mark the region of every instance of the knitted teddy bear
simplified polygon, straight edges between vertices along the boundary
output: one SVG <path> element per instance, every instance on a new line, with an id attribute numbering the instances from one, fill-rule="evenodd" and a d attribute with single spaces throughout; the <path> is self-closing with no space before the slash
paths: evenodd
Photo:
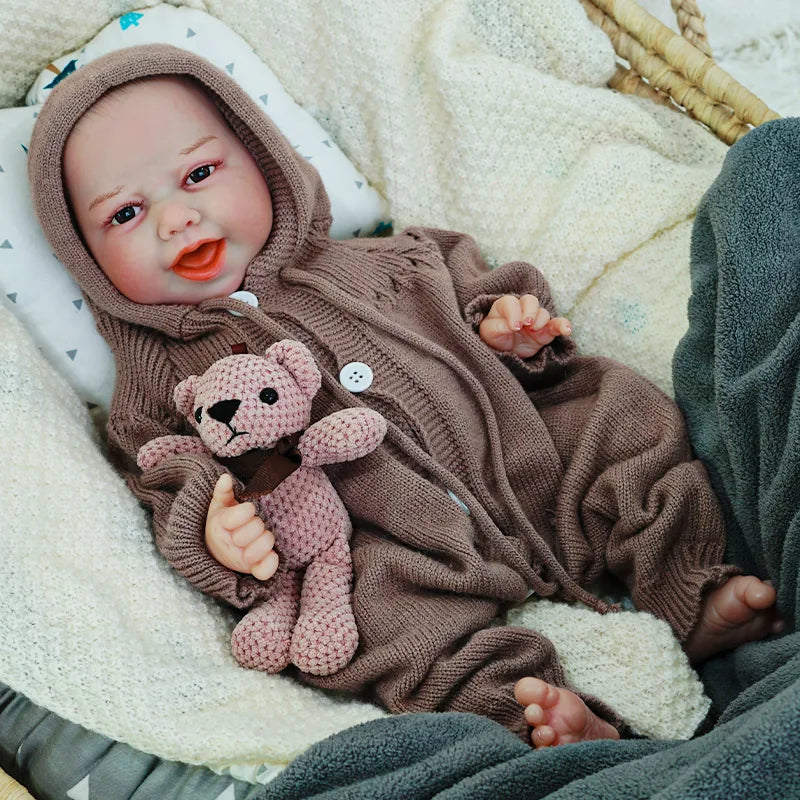
<path id="1" fill-rule="evenodd" d="M 253 475 L 237 499 L 253 499 L 267 528 L 273 531 L 280 567 L 267 583 L 271 590 L 267 599 L 256 601 L 232 632 L 232 651 L 242 666 L 274 673 L 293 663 L 302 671 L 317 675 L 332 674 L 350 661 L 359 643 L 351 599 L 352 565 L 348 541 L 352 528 L 345 506 L 320 466 L 357 459 L 377 448 L 386 433 L 386 419 L 370 409 L 354 408 L 337 411 L 309 426 L 312 401 L 321 384 L 321 375 L 308 349 L 298 341 L 282 340 L 269 347 L 264 355 L 236 354 L 215 361 L 202 376 L 189 376 L 174 389 L 175 403 L 201 437 L 173 435 L 154 438 L 140 449 L 137 460 L 141 469 L 149 469 L 168 457 L 187 452 L 209 453 L 230 465 L 236 464 L 238 474 Z"/>

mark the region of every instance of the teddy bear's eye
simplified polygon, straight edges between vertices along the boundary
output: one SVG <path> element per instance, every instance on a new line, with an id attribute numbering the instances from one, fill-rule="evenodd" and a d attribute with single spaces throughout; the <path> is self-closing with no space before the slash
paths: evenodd
<path id="1" fill-rule="evenodd" d="M 202 407 L 198 407 L 195 411 L 194 413 L 194 417 L 198 425 L 201 421 L 202 415 Z"/>
<path id="2" fill-rule="evenodd" d="M 263 389 L 260 393 L 259 397 L 261 401 L 270 405 L 275 403 L 278 399 L 278 393 L 274 388 L 268 387 Z"/>

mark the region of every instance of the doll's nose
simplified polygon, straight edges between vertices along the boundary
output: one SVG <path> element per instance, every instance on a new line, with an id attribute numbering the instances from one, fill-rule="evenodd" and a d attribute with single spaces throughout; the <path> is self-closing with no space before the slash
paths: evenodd
<path id="1" fill-rule="evenodd" d="M 214 419 L 227 425 L 236 413 L 241 401 L 237 399 L 226 400 L 220 401 L 210 406 L 207 413 Z"/>
<path id="2" fill-rule="evenodd" d="M 188 227 L 199 224 L 201 217 L 198 211 L 181 203 L 173 203 L 162 208 L 160 212 L 158 227 L 158 232 L 159 236 L 162 240 L 167 241 L 173 236 L 184 231 Z"/>

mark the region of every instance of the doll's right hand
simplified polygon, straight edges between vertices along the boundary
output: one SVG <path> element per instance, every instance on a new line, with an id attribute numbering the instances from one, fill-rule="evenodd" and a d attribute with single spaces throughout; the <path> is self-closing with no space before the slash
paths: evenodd
<path id="1" fill-rule="evenodd" d="M 232 477 L 226 472 L 217 480 L 208 510 L 205 529 L 205 542 L 210 553 L 218 562 L 232 570 L 253 575 L 256 579 L 267 580 L 277 571 L 279 562 L 278 555 L 274 551 L 274 537 L 257 514 L 253 502 L 238 503 L 234 495 Z"/>

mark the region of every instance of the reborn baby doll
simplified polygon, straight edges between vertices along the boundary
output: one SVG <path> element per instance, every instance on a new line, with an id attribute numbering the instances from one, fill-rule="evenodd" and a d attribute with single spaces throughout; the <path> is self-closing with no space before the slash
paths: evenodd
<path id="1" fill-rule="evenodd" d="M 534 266 L 517 261 L 489 270 L 471 237 L 448 231 L 412 227 L 392 237 L 338 242 L 329 238 L 329 205 L 318 175 L 230 76 L 192 54 L 162 45 L 125 49 L 85 65 L 56 86 L 39 115 L 28 155 L 36 212 L 55 252 L 76 278 L 117 361 L 117 383 L 109 418 L 109 444 L 135 494 L 152 509 L 156 543 L 169 562 L 198 588 L 243 609 L 269 597 L 264 578 L 273 567 L 272 536 L 250 504 L 235 504 L 221 464 L 204 453 L 186 453 L 142 473 L 133 462 L 139 447 L 157 436 L 192 433 L 172 402 L 173 387 L 243 344 L 254 353 L 281 339 L 299 340 L 311 350 L 323 377 L 311 411 L 315 420 L 344 408 L 371 408 L 389 421 L 383 444 L 361 460 L 326 468 L 353 521 L 354 610 L 361 643 L 352 661 L 332 675 L 305 677 L 316 686 L 366 693 L 392 711 L 455 710 L 486 714 L 539 746 L 619 735 L 620 717 L 595 699 L 571 692 L 552 644 L 537 631 L 494 624 L 499 612 L 533 593 L 607 607 L 584 588 L 606 572 L 624 581 L 636 605 L 667 621 L 694 660 L 776 630 L 773 587 L 722 563 L 725 541 L 721 513 L 702 464 L 693 459 L 680 413 L 672 401 L 647 381 L 613 360 L 577 356 L 567 320 L 556 318 L 546 281 Z"/>

